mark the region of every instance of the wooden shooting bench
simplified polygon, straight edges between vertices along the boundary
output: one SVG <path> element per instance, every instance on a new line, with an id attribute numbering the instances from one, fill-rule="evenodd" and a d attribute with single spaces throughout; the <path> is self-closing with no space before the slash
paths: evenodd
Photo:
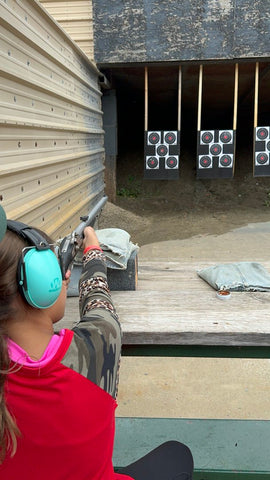
<path id="1" fill-rule="evenodd" d="M 270 292 L 232 292 L 230 300 L 221 300 L 217 298 L 215 290 L 197 276 L 197 270 L 211 265 L 209 261 L 201 264 L 178 262 L 145 262 L 139 263 L 139 274 L 138 289 L 134 291 L 113 291 L 112 295 L 121 321 L 123 332 L 123 355 L 146 356 L 168 356 L 262 358 L 270 358 Z M 236 479 L 247 480 L 270 479 L 270 420 L 243 420 L 164 418 L 125 418 L 116 418 L 116 433 L 114 455 L 115 468 L 124 466 L 134 461 L 163 442 L 169 440 L 178 440 L 188 445 L 193 453 L 195 466 L 194 480 L 231 480 Z M 74 298 L 68 298 L 68 316 L 74 319 L 75 305 Z M 270 272 L 270 264 L 263 262 L 264 267 Z"/>

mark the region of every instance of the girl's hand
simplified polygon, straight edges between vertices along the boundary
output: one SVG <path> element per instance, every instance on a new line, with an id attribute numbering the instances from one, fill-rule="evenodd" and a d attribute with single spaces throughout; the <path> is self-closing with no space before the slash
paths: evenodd
<path id="1" fill-rule="evenodd" d="M 99 246 L 99 242 L 96 234 L 93 228 L 89 226 L 84 229 L 83 250 L 89 246 Z"/>
<path id="2" fill-rule="evenodd" d="M 66 274 L 65 272 L 65 277 L 64 282 L 66 286 L 67 288 L 70 282 L 71 272 L 71 270 L 67 270 Z"/>

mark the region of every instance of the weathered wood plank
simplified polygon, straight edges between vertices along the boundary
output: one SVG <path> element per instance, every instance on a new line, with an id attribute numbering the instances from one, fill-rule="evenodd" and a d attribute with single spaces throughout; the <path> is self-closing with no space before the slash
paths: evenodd
<path id="1" fill-rule="evenodd" d="M 111 293 L 121 322 L 124 336 L 124 344 L 137 344 L 206 345 L 270 345 L 270 323 L 269 319 L 270 301 L 270 292 L 232 292 L 230 299 L 225 301 L 217 298 L 215 290 L 197 276 L 197 270 L 210 265 L 210 262 L 197 263 L 169 262 L 143 262 L 139 267 L 139 274 L 138 289 L 134 291 L 116 291 Z M 60 325 L 71 327 L 78 318 L 78 298 L 67 298 L 66 314 Z M 264 263 L 265 268 L 269 270 L 270 262 Z"/>

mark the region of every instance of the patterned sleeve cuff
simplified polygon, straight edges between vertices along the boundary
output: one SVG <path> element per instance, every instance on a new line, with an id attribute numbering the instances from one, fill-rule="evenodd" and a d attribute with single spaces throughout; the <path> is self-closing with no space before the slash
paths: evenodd
<path id="1" fill-rule="evenodd" d="M 89 250 L 84 254 L 82 259 L 83 263 L 83 264 L 87 263 L 91 260 L 96 259 L 102 260 L 104 263 L 106 260 L 105 256 L 102 250 L 96 249 L 92 249 L 90 250 Z"/>

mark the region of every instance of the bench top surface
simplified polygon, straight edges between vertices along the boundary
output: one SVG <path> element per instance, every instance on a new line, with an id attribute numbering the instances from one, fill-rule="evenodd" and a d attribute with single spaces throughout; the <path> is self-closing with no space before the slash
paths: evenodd
<path id="1" fill-rule="evenodd" d="M 198 263 L 184 262 L 139 262 L 138 285 L 137 291 L 113 291 L 112 296 L 123 328 L 123 343 L 143 345 L 156 344 L 195 345 L 222 345 L 226 346 L 235 345 L 266 346 L 270 345 L 270 292 L 232 292 L 230 300 L 222 300 L 217 298 L 215 290 L 197 275 L 197 270 L 214 264 L 209 262 Z M 78 297 L 68 297 L 66 312 L 62 325 L 70 328 L 78 318 Z M 263 262 L 263 266 L 270 272 L 270 263 Z"/>
<path id="2" fill-rule="evenodd" d="M 115 467 L 125 466 L 138 459 L 157 446 L 166 441 L 174 439 L 186 444 L 190 447 L 194 458 L 194 464 L 195 470 L 211 472 L 211 471 L 228 472 L 253 472 L 255 478 L 255 472 L 266 473 L 270 474 L 270 444 L 269 440 L 270 430 L 270 421 L 242 420 L 222 420 L 159 418 L 116 418 L 116 431 L 114 451 L 114 463 Z"/>

